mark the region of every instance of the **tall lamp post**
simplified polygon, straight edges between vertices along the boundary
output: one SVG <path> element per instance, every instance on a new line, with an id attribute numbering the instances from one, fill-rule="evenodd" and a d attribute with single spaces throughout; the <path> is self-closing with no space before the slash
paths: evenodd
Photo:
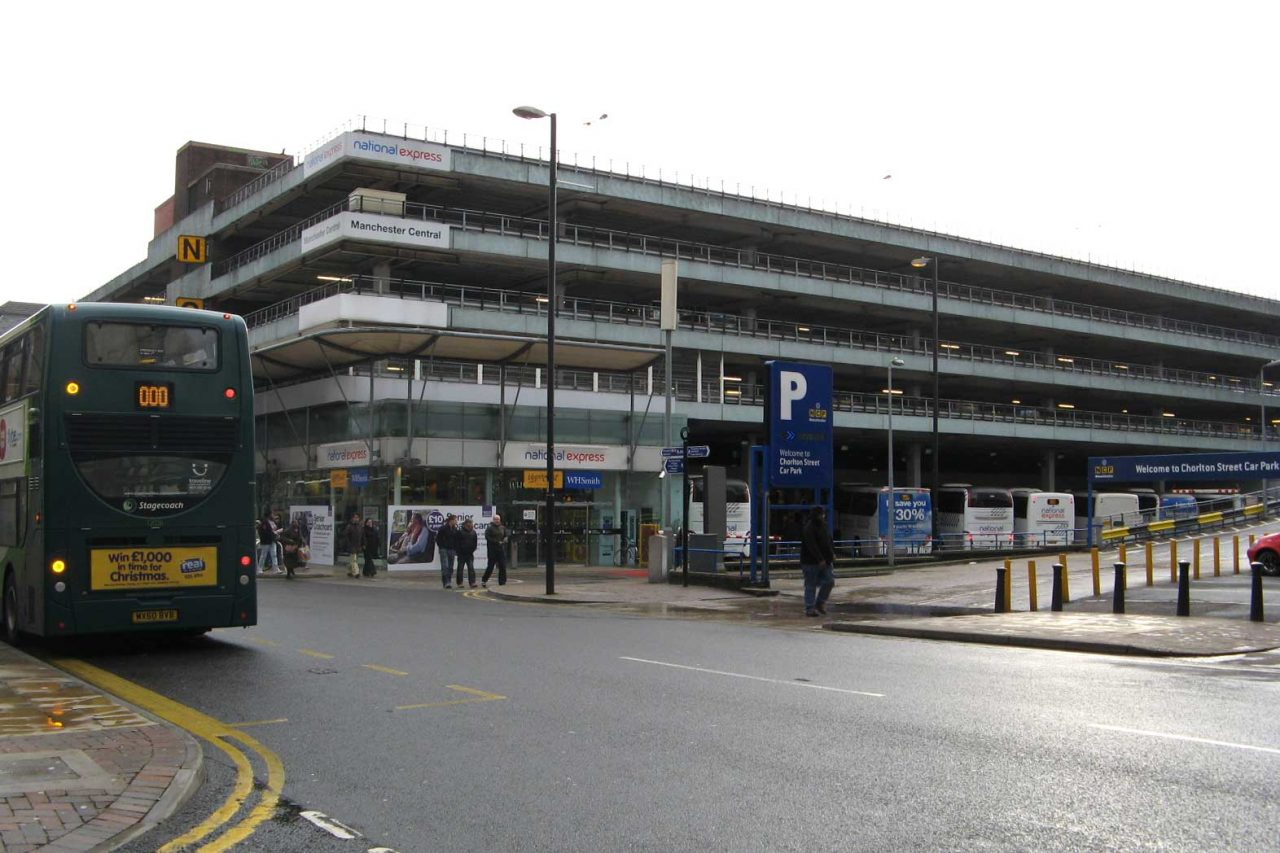
<path id="1" fill-rule="evenodd" d="M 1280 366 L 1280 359 L 1276 359 L 1262 365 L 1259 372 L 1260 412 L 1260 427 L 1261 449 L 1264 453 L 1267 448 L 1267 430 L 1265 388 L 1265 374 L 1267 370 L 1276 366 Z M 1264 476 L 1262 502 L 1264 518 L 1267 513 L 1268 505 L 1268 481 Z"/>
<path id="2" fill-rule="evenodd" d="M 935 550 L 940 547 L 938 536 L 938 517 L 937 506 L 940 484 L 940 457 L 939 418 L 940 396 L 938 355 L 940 338 L 938 300 L 939 283 L 937 259 L 923 256 L 911 260 L 911 266 L 918 270 L 932 265 L 933 278 L 931 290 L 932 300 L 933 335 L 932 360 L 933 387 L 932 402 L 932 458 L 931 491 L 932 510 L 931 515 L 931 534 L 932 546 Z"/>
<path id="3" fill-rule="evenodd" d="M 546 443 L 547 447 L 546 472 L 547 477 L 544 514 L 546 535 L 546 595 L 554 594 L 555 551 L 555 461 L 554 457 L 555 439 L 555 319 L 558 306 L 555 253 L 557 238 L 557 158 L 556 115 L 531 106 L 518 106 L 512 110 L 516 116 L 525 119 L 550 118 L 549 188 L 549 224 L 547 284 L 548 305 L 547 328 Z"/>
<path id="4" fill-rule="evenodd" d="M 887 432 L 888 444 L 888 474 L 887 478 L 888 488 L 888 516 L 887 520 L 888 536 L 888 565 L 892 567 L 895 563 L 895 520 L 896 498 L 894 490 L 893 410 L 892 404 L 894 395 L 893 374 L 893 367 L 902 367 L 905 363 L 901 358 L 893 357 L 890 361 L 888 367 L 888 386 L 886 390 L 888 402 L 888 428 Z"/>

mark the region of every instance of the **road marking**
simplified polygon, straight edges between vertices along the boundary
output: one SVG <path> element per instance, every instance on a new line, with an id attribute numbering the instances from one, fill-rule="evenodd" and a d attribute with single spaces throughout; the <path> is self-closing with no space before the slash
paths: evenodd
<path id="1" fill-rule="evenodd" d="M 223 829 L 241 810 L 254 792 L 254 772 L 250 760 L 242 750 L 230 741 L 237 741 L 259 756 L 267 768 L 267 780 L 258 802 L 247 817 L 231 827 L 220 837 L 199 849 L 211 853 L 221 853 L 252 835 L 258 826 L 273 816 L 278 805 L 285 779 L 284 765 L 273 752 L 251 737 L 212 717 L 100 668 L 76 659 L 57 659 L 50 662 L 73 675 L 158 716 L 209 742 L 226 753 L 236 767 L 236 780 L 231 793 L 220 808 L 182 836 L 171 840 L 159 849 L 163 853 L 182 850 Z"/>
<path id="2" fill-rule="evenodd" d="M 398 676 L 406 676 L 410 673 L 374 664 L 362 664 L 361 666 L 375 671 Z"/>
<path id="3" fill-rule="evenodd" d="M 274 719 L 257 721 L 250 721 L 238 723 L 229 723 L 228 726 L 232 728 L 245 728 L 266 725 L 286 723 L 289 721 L 287 717 Z"/>
<path id="4" fill-rule="evenodd" d="M 884 698 L 885 694 L 845 689 L 814 684 L 742 674 L 671 663 L 623 656 L 621 660 L 636 662 L 684 670 L 788 686 L 806 688 L 838 693 L 878 698 Z"/>
<path id="5" fill-rule="evenodd" d="M 456 685 L 445 685 L 450 689 L 470 695 L 473 698 L 458 699 L 402 706 L 396 706 L 393 710 L 400 711 L 435 708 L 482 702 L 497 701 L 505 701 L 509 697 L 473 688 Z"/>
<path id="6" fill-rule="evenodd" d="M 300 816 L 319 828 L 342 840 L 352 840 L 361 836 L 357 831 L 318 811 L 301 811 Z"/>
<path id="7" fill-rule="evenodd" d="M 1197 743 L 1280 755 L 1280 749 L 1188 736 L 1102 724 L 1089 724 L 1089 727 L 1102 730 Z"/>
<path id="8" fill-rule="evenodd" d="M 315 658 L 327 660 L 332 660 L 336 656 L 305 648 L 301 648 L 297 650 L 303 654 Z"/>
<path id="9" fill-rule="evenodd" d="M 247 638 L 249 642 L 266 646 L 275 646 L 279 645 L 277 641 L 272 640 L 255 636 Z"/>

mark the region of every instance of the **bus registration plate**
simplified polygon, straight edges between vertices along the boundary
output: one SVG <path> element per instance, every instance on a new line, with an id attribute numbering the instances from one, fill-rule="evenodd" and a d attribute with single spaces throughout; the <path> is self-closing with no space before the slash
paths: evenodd
<path id="1" fill-rule="evenodd" d="M 134 611 L 132 614 L 132 623 L 139 624 L 177 622 L 179 617 L 178 609 L 164 609 L 162 610 L 152 610 Z"/>
<path id="2" fill-rule="evenodd" d="M 207 547 L 101 548 L 91 550 L 91 589 L 97 591 L 115 590 L 215 586 L 217 582 L 217 546 Z"/>

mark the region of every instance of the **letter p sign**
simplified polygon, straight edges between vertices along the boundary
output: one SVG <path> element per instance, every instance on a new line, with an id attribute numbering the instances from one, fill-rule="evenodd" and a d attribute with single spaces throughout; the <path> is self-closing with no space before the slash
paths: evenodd
<path id="1" fill-rule="evenodd" d="M 803 373 L 793 371 L 781 370 L 779 374 L 779 416 L 781 420 L 787 421 L 792 420 L 792 403 L 804 399 L 807 393 L 807 381 Z"/>

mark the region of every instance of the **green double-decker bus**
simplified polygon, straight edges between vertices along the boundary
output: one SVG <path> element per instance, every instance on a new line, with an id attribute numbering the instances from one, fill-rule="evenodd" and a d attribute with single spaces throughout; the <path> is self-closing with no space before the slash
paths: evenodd
<path id="1" fill-rule="evenodd" d="M 11 644 L 28 635 L 52 637 L 138 631 L 204 632 L 214 627 L 256 625 L 252 383 L 246 324 L 237 316 L 207 311 L 148 305 L 84 303 L 44 307 L 0 336 L 0 569 L 3 573 L 3 630 Z"/>

